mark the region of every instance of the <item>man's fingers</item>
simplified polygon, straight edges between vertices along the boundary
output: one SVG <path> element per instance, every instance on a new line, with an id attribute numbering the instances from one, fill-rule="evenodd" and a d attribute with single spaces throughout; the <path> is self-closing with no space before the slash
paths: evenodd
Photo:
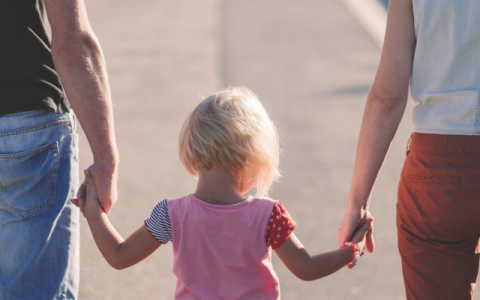
<path id="1" fill-rule="evenodd" d="M 82 183 L 77 193 L 77 197 L 75 198 L 85 198 L 86 194 L 87 183 L 85 182 L 86 183 Z"/>
<path id="2" fill-rule="evenodd" d="M 91 174 L 90 170 L 86 169 L 85 171 L 84 169 L 84 173 L 86 177 L 86 179 L 88 182 L 88 184 L 93 184 L 94 182 L 93 183 L 93 178 Z"/>
<path id="3" fill-rule="evenodd" d="M 87 185 L 87 181 L 86 178 L 85 178 L 83 183 L 80 186 L 77 192 L 77 196 L 76 199 L 81 199 L 85 200 L 86 194 Z M 77 203 L 73 202 L 75 204 L 78 206 L 78 200 Z M 73 199 L 75 199 L 74 197 Z"/>
<path id="4" fill-rule="evenodd" d="M 87 179 L 91 180 L 91 183 L 95 185 L 96 192 L 98 196 L 100 204 L 104 212 L 108 215 L 113 205 L 117 199 L 117 193 L 116 174 L 113 174 L 97 166 L 93 165 L 89 169 L 91 179 L 86 172 Z"/>
<path id="5" fill-rule="evenodd" d="M 72 203 L 73 204 L 78 207 L 79 207 L 78 200 L 79 202 L 78 198 L 71 198 L 70 200 Z"/>
<path id="6" fill-rule="evenodd" d="M 100 200 L 100 205 L 103 211 L 104 211 L 108 216 L 112 207 L 112 203 L 111 202 L 107 202 L 103 203 Z"/>
<path id="7" fill-rule="evenodd" d="M 78 205 L 82 214 L 86 213 L 85 212 L 85 199 L 78 199 Z"/>

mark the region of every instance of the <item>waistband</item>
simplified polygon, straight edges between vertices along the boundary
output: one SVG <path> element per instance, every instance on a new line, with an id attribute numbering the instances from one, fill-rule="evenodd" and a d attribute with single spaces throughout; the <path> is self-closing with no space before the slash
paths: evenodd
<path id="1" fill-rule="evenodd" d="M 409 146 L 409 151 L 415 151 L 437 153 L 455 153 L 460 154 L 462 153 L 480 155 L 480 136 L 462 135 L 451 135 L 433 134 L 413 133 L 411 139 Z"/>
<path id="2" fill-rule="evenodd" d="M 6 115 L 0 117 L 0 136 L 9 135 L 9 132 L 16 131 L 37 126 L 41 126 L 43 124 L 47 124 L 54 122 L 64 125 L 72 125 L 75 130 L 75 123 L 73 110 L 70 110 L 70 112 L 64 112 L 58 113 L 49 111 L 47 108 L 43 110 L 38 110 L 25 112 Z"/>

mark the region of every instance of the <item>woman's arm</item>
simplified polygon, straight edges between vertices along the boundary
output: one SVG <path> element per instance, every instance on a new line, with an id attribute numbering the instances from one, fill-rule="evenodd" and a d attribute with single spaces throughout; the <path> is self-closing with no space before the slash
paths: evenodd
<path id="1" fill-rule="evenodd" d="M 339 236 L 340 245 L 350 239 L 356 227 L 363 222 L 368 214 L 368 208 L 371 192 L 388 150 L 405 110 L 408 96 L 408 90 L 412 69 L 416 41 L 414 27 L 412 0 L 391 0 L 389 6 L 386 35 L 380 63 L 374 83 L 369 93 L 364 113 L 358 144 L 352 184 L 348 201 L 348 206 Z M 367 248 L 370 252 L 374 252 L 372 229 L 367 236 Z"/>
<path id="2" fill-rule="evenodd" d="M 304 247 L 295 235 L 292 233 L 282 245 L 274 250 L 282 261 L 293 274 L 302 280 L 309 281 L 315 280 L 329 275 L 337 271 L 355 259 L 353 249 L 349 247 L 343 248 L 328 252 L 318 254 L 311 256 Z M 371 226 L 373 219 L 368 219 L 355 233 L 352 241 L 359 249 L 361 254 L 364 248 L 366 233 Z"/>
<path id="3" fill-rule="evenodd" d="M 109 264 L 114 268 L 120 270 L 132 266 L 146 258 L 156 250 L 161 244 L 143 225 L 125 240 L 121 237 L 110 222 L 107 215 L 100 206 L 92 176 L 87 169 L 85 173 L 88 182 L 85 209 L 85 215 L 95 241 L 100 251 Z"/>

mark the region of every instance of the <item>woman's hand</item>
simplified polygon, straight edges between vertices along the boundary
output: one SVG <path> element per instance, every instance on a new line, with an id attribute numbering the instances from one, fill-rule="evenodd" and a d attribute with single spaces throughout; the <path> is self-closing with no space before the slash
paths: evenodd
<path id="1" fill-rule="evenodd" d="M 364 235 L 365 237 L 365 241 L 364 246 L 366 246 L 367 251 L 373 253 L 375 249 L 373 234 L 373 218 L 368 210 L 354 209 L 348 209 L 346 213 L 341 227 L 339 228 L 338 235 L 339 244 L 342 245 L 346 242 L 350 241 L 354 242 L 353 240 L 366 225 L 366 223 L 369 223 Z M 362 250 L 363 253 L 363 247 Z"/>
<path id="2" fill-rule="evenodd" d="M 368 239 L 369 235 L 372 239 L 372 243 L 373 242 L 373 238 L 371 234 L 373 230 L 373 217 L 368 217 L 362 225 L 359 225 L 353 235 L 351 242 L 357 245 L 358 248 L 361 255 L 368 244 Z M 367 249 L 370 253 L 374 251 L 371 251 Z"/>

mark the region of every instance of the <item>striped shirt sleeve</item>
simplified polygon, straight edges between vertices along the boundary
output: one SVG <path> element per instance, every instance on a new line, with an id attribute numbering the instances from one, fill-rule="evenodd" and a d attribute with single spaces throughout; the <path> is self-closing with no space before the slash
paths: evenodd
<path id="1" fill-rule="evenodd" d="M 145 226 L 156 239 L 160 242 L 164 244 L 168 242 L 173 240 L 172 237 L 172 230 L 169 216 L 168 212 L 167 199 L 161 201 L 156 205 L 151 214 L 150 217 L 145 220 Z"/>

